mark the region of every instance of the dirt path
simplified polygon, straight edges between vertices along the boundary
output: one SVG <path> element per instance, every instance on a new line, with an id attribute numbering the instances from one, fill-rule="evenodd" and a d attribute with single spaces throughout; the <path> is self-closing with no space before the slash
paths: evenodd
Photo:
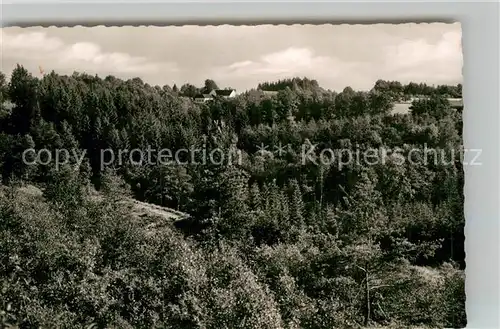
<path id="1" fill-rule="evenodd" d="M 139 214 L 148 214 L 161 217 L 168 220 L 176 221 L 190 216 L 187 214 L 173 209 L 139 201 L 132 198 L 124 198 L 118 202 L 125 204 L 123 206 L 131 205 L 133 211 Z M 43 191 L 36 187 L 32 185 L 27 185 L 19 188 L 20 193 L 28 194 L 34 196 L 43 196 Z M 93 199 L 98 200 L 102 198 L 101 194 L 94 192 L 92 196 Z"/>
<path id="2" fill-rule="evenodd" d="M 175 221 L 188 217 L 188 215 L 184 213 L 168 208 L 135 200 L 136 199 L 127 199 L 127 201 L 132 203 L 134 207 L 138 210 L 142 210 L 163 217 L 163 218 Z"/>

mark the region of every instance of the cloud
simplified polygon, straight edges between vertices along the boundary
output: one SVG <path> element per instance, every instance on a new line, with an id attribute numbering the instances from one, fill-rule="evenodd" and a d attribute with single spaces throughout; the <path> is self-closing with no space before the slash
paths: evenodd
<path id="1" fill-rule="evenodd" d="M 241 62 L 237 62 L 230 65 L 229 64 L 229 69 L 232 69 L 237 70 L 243 68 L 248 67 L 254 64 L 254 62 L 250 61 L 243 61 Z"/>
<path id="2" fill-rule="evenodd" d="M 317 55 L 313 50 L 303 47 L 290 47 L 279 51 L 265 54 L 261 56 L 256 60 L 246 60 L 232 63 L 226 66 L 213 69 L 213 76 L 219 80 L 224 80 L 237 85 L 246 84 L 256 85 L 260 82 L 300 76 L 306 76 L 312 79 L 324 80 L 339 77 L 349 70 L 354 68 L 358 63 L 351 63 L 342 61 L 335 57 Z"/>
<path id="3" fill-rule="evenodd" d="M 21 52 L 21 55 L 25 56 L 35 50 L 44 53 L 54 51 L 63 47 L 63 43 L 59 39 L 47 37 L 45 33 L 41 32 L 34 32 L 26 33 L 15 35 L 11 35 L 6 32 L 2 29 L 2 37 L 0 40 L 0 44 L 2 48 L 2 53 L 3 55 L 7 54 L 10 50 L 15 51 Z"/>
<path id="4" fill-rule="evenodd" d="M 461 44 L 461 33 L 457 31 L 444 33 L 437 43 L 431 43 L 424 39 L 404 40 L 398 44 L 386 47 L 386 55 L 385 62 L 386 72 L 402 79 L 421 79 L 434 82 L 445 81 L 459 81 L 462 77 L 462 68 L 463 62 Z"/>
<path id="5" fill-rule="evenodd" d="M 368 43 L 365 49 L 358 49 L 342 58 L 334 56 L 324 56 L 316 54 L 310 47 L 290 47 L 260 56 L 257 60 L 246 60 L 233 63 L 215 70 L 214 76 L 218 79 L 241 85 L 250 81 L 252 85 L 265 81 L 270 81 L 298 76 L 305 76 L 319 81 L 320 85 L 337 90 L 341 90 L 346 86 L 367 90 L 371 88 L 377 79 L 397 80 L 405 83 L 412 81 L 434 83 L 456 83 L 462 80 L 462 66 L 461 35 L 460 31 L 450 31 L 442 34 L 435 43 L 423 38 L 388 38 L 385 45 L 376 49 L 370 49 Z M 350 47 L 347 43 L 343 47 Z"/>
<path id="6" fill-rule="evenodd" d="M 277 52 L 262 55 L 259 60 L 255 61 L 248 60 L 234 63 L 229 65 L 227 72 L 228 74 L 243 75 L 260 75 L 265 74 L 269 75 L 276 74 L 280 75 L 299 74 L 309 71 L 313 71 L 326 68 L 324 67 L 339 62 L 333 58 L 315 55 L 313 51 L 307 48 L 300 48 L 291 47 Z"/>
<path id="7" fill-rule="evenodd" d="M 78 42 L 71 44 L 65 44 L 60 38 L 50 37 L 44 32 L 28 32 L 17 34 L 11 34 L 3 29 L 0 41 L 0 46 L 2 50 L 2 67 L 4 62 L 10 62 L 11 66 L 18 62 L 21 64 L 28 63 L 32 65 L 40 65 L 47 70 L 64 71 L 69 72 L 76 71 L 80 71 L 104 74 L 150 74 L 170 71 L 168 72 L 177 71 L 175 63 L 150 61 L 144 57 L 132 56 L 126 53 L 118 52 L 106 52 L 97 44 L 90 42 Z"/>
<path id="8" fill-rule="evenodd" d="M 321 86 L 340 91 L 347 85 L 357 89 L 370 89 L 377 79 L 398 80 L 405 83 L 412 81 L 434 84 L 462 82 L 461 30 L 459 24 L 402 24 L 346 25 L 299 25 L 289 26 L 279 25 L 199 27 L 193 26 L 155 28 L 151 27 L 35 28 L 3 28 L 0 41 L 1 46 L 2 70 L 8 74 L 18 62 L 32 72 L 37 73 L 39 64 L 46 70 L 66 74 L 76 71 L 102 75 L 111 74 L 124 79 L 139 77 L 151 84 L 182 84 L 187 82 L 199 85 L 207 78 L 215 79 L 220 86 L 231 86 L 241 91 L 254 87 L 260 82 L 299 76 L 318 80 Z"/>
<path id="9" fill-rule="evenodd" d="M 90 66 L 94 66 L 95 68 L 104 67 L 114 72 L 129 73 L 149 73 L 160 69 L 161 63 L 149 63 L 145 57 L 133 57 L 127 54 L 118 52 L 108 53 L 102 52 L 99 46 L 93 43 L 82 42 L 80 43 L 76 43 L 65 49 L 60 55 L 60 61 L 69 65 L 75 61 L 82 62 Z M 170 70 L 174 68 L 173 65 Z"/>

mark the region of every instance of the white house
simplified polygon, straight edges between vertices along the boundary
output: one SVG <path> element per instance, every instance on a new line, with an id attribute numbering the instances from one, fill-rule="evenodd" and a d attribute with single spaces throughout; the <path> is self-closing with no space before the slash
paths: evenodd
<path id="1" fill-rule="evenodd" d="M 263 94 L 267 96 L 276 96 L 278 93 L 278 91 L 272 91 L 262 90 Z"/>
<path id="2" fill-rule="evenodd" d="M 208 101 L 213 99 L 213 95 L 211 94 L 199 94 L 194 97 L 194 101 L 200 103 L 204 103 Z"/>
<path id="3" fill-rule="evenodd" d="M 232 89 L 215 89 L 217 90 L 213 90 L 208 93 L 204 94 L 200 94 L 194 97 L 194 101 L 198 103 L 204 103 L 206 102 L 214 99 L 214 97 L 221 97 L 225 99 L 232 98 L 236 96 L 236 90 Z"/>

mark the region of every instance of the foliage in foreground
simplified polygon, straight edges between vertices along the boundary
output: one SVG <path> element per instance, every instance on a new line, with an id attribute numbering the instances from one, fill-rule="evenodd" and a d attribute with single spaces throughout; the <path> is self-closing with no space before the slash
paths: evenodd
<path id="1" fill-rule="evenodd" d="M 255 248 L 251 253 L 223 242 L 201 245 L 182 236 L 169 223 L 156 230 L 148 230 L 141 219 L 134 217 L 107 197 L 99 201 L 83 195 L 70 213 L 58 209 L 56 200 L 60 195 L 48 200 L 13 187 L 3 189 L 0 204 L 1 227 L 0 250 L 1 303 L 2 325 L 18 324 L 20 328 L 86 328 L 93 323 L 99 328 L 304 328 L 359 327 L 363 317 L 364 291 L 360 274 L 353 265 L 353 255 L 363 254 L 360 250 L 343 253 L 338 247 L 339 241 L 332 236 L 313 236 L 304 232 L 297 242 Z M 463 273 L 448 263 L 436 269 L 415 266 L 403 261 L 371 279 L 374 288 L 373 315 L 394 323 L 416 322 L 436 326 L 446 326 L 456 322 L 463 289 Z M 61 181 L 60 185 L 73 183 Z"/>

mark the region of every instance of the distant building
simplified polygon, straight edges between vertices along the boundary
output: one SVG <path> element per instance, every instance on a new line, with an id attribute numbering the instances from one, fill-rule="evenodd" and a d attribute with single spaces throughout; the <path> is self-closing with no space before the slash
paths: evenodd
<path id="1" fill-rule="evenodd" d="M 404 114 L 409 112 L 413 101 L 414 101 L 425 98 L 426 97 L 412 97 L 411 99 L 407 101 L 395 102 L 393 105 L 393 112 L 391 113 L 395 113 Z M 463 109 L 463 99 L 461 98 L 447 98 L 448 101 L 451 107 L 455 109 L 459 110 Z"/>
<path id="2" fill-rule="evenodd" d="M 194 101 L 200 103 L 204 103 L 213 99 L 213 95 L 209 94 L 199 94 L 194 97 Z"/>
<path id="3" fill-rule="evenodd" d="M 218 89 L 208 92 L 210 93 L 196 95 L 193 100 L 198 103 L 204 103 L 208 101 L 212 100 L 216 97 L 221 97 L 225 99 L 232 98 L 236 96 L 236 90 L 232 89 Z"/>
<path id="4" fill-rule="evenodd" d="M 261 91 L 265 94 L 263 95 L 272 96 L 276 96 L 278 93 L 278 91 L 271 91 L 263 90 Z"/>
<path id="5" fill-rule="evenodd" d="M 399 102 L 393 104 L 393 108 L 392 113 L 395 114 L 404 114 L 409 113 L 411 105 L 411 102 Z"/>
<path id="6" fill-rule="evenodd" d="M 214 90 L 210 93 L 214 92 L 216 94 L 213 96 L 217 96 L 225 98 L 232 98 L 236 96 L 236 91 L 233 89 L 217 89 L 219 90 Z"/>
<path id="7" fill-rule="evenodd" d="M 448 102 L 450 103 L 451 107 L 455 108 L 456 109 L 463 109 L 463 99 L 461 98 L 448 98 Z"/>

